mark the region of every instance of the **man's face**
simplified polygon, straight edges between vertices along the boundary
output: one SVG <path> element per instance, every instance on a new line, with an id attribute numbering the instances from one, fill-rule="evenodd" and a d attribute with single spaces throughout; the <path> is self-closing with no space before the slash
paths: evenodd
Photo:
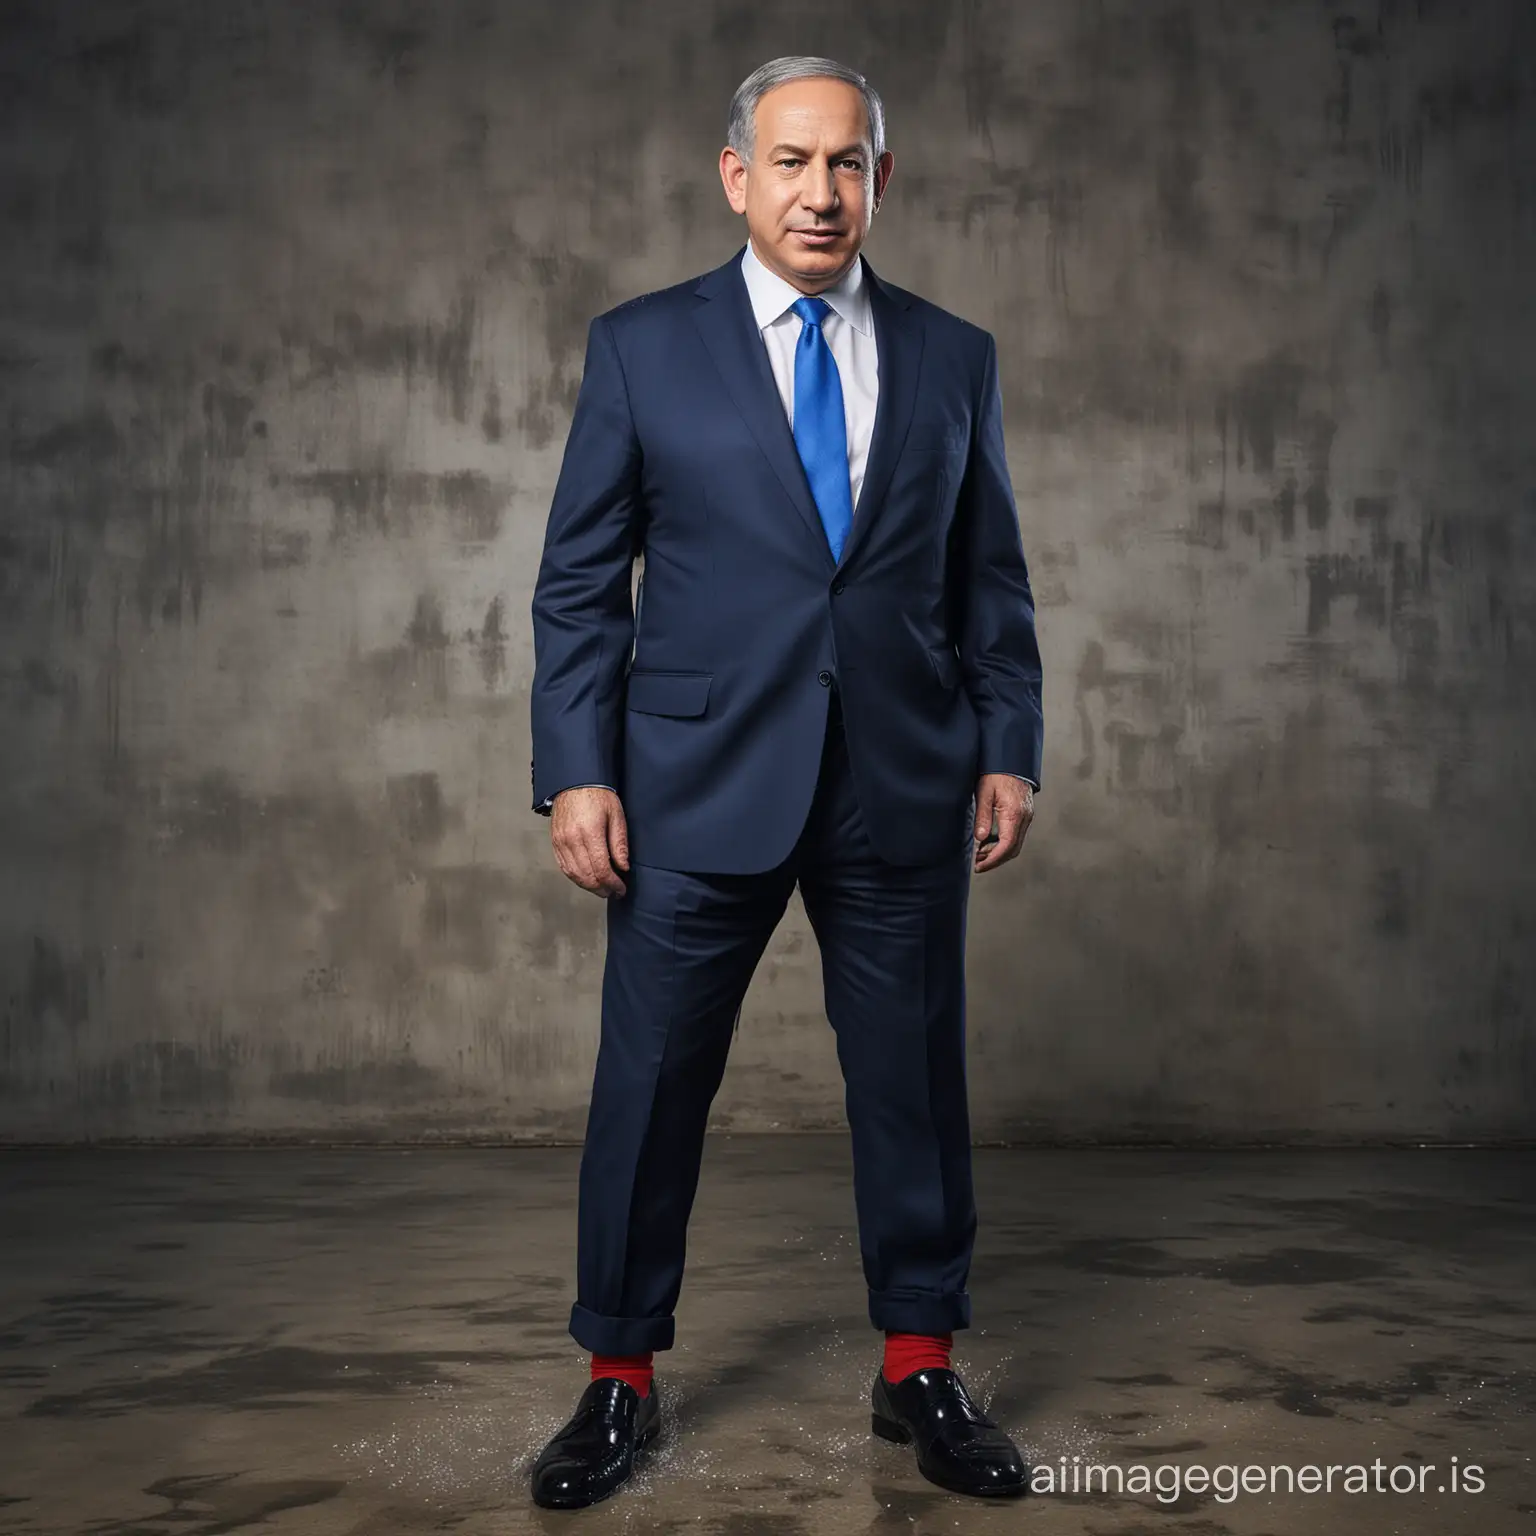
<path id="1" fill-rule="evenodd" d="M 892 170 L 893 157 L 888 150 L 874 166 L 863 95 L 855 86 L 841 80 L 817 77 L 792 81 L 766 93 L 757 105 L 752 163 L 746 165 L 730 146 L 722 151 L 719 168 L 731 208 L 745 215 L 752 244 L 760 260 L 803 293 L 815 293 L 837 282 L 855 261 Z"/>

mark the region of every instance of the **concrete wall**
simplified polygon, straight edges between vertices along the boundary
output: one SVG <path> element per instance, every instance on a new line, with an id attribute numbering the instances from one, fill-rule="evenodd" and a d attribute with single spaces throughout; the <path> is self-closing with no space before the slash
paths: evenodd
<path id="1" fill-rule="evenodd" d="M 1532 8 L 1519 3 L 1119 0 L 881 4 L 860 17 L 801 7 L 551 5 L 37 0 L 4 10 L 0 219 L 0 785 L 0 1138 L 227 1135 L 580 1137 L 595 1050 L 603 907 L 559 877 L 527 800 L 530 587 L 594 311 L 715 266 L 745 238 L 714 173 L 730 90 L 757 63 L 780 52 L 827 52 L 865 69 L 886 97 L 897 173 L 867 249 L 877 270 L 996 332 L 1011 456 L 1046 665 L 1046 783 L 1021 861 L 976 885 L 970 963 L 977 1137 L 1484 1138 L 1534 1132 L 1536 503 L 1532 448 L 1536 157 Z M 746 1129 L 840 1124 L 842 1099 L 813 942 L 797 907 L 755 980 L 714 1123 Z"/>

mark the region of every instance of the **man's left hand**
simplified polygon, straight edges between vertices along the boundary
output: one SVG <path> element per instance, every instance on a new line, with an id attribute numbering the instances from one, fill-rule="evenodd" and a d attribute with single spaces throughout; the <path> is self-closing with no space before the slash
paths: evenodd
<path id="1" fill-rule="evenodd" d="M 976 791 L 975 839 L 976 845 L 974 870 L 979 873 L 993 869 L 1017 857 L 1034 813 L 1032 786 L 1024 780 L 1008 773 L 991 773 L 980 776 Z M 984 846 L 993 831 L 994 818 L 997 824 L 997 839 L 989 846 Z"/>

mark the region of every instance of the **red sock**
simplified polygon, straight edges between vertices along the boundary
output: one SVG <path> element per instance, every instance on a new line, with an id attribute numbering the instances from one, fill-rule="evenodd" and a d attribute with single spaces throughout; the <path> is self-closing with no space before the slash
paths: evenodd
<path id="1" fill-rule="evenodd" d="M 608 1355 L 593 1353 L 591 1363 L 591 1379 L 596 1380 L 606 1377 L 615 1377 L 632 1385 L 642 1397 L 649 1395 L 652 1386 L 654 1351 L 635 1355 Z"/>
<path id="2" fill-rule="evenodd" d="M 885 1336 L 884 1359 L 882 1369 L 886 1381 L 893 1385 L 919 1369 L 951 1368 L 952 1333 L 936 1335 L 887 1330 Z"/>

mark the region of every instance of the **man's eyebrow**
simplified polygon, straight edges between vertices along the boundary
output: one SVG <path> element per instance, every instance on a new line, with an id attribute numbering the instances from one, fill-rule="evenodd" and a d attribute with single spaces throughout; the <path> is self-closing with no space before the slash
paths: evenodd
<path id="1" fill-rule="evenodd" d="M 785 150 L 801 158 L 805 158 L 807 152 L 801 147 L 791 144 L 781 142 L 774 145 L 767 153 L 770 158 L 779 154 Z M 864 145 L 856 143 L 837 150 L 833 152 L 831 158 L 836 159 L 855 154 L 862 156 L 865 152 Z"/>

